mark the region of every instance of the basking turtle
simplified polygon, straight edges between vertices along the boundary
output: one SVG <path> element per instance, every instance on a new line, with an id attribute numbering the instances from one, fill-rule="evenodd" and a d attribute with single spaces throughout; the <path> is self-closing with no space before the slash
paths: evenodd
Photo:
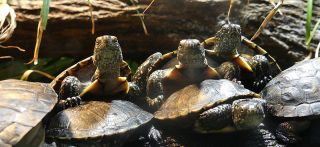
<path id="1" fill-rule="evenodd" d="M 132 103 L 127 101 L 118 100 L 114 100 L 110 102 L 96 101 L 90 101 L 84 104 L 79 106 L 66 109 L 62 111 L 52 118 L 52 121 L 47 129 L 46 136 L 48 140 L 54 141 L 59 145 L 63 144 L 79 146 L 87 146 L 91 145 L 102 146 L 115 146 L 113 145 L 119 146 L 126 142 L 128 139 L 133 138 L 139 134 L 147 131 L 147 126 L 150 121 L 153 117 L 153 115 L 141 109 L 137 106 Z"/>
<path id="2" fill-rule="evenodd" d="M 252 97 L 255 97 L 259 95 L 245 88 L 237 83 L 225 79 L 217 80 L 208 79 L 198 84 L 189 85 L 175 92 L 168 98 L 154 114 L 157 123 L 161 128 L 166 125 L 169 126 L 173 126 L 177 129 L 179 128 L 191 130 L 190 129 L 198 133 L 227 133 L 242 130 L 253 129 L 259 125 L 264 119 L 263 100 Z"/>
<path id="3" fill-rule="evenodd" d="M 111 145 L 125 142 L 123 141 L 135 130 L 142 127 L 154 117 L 149 113 L 142 110 L 132 103 L 125 101 L 113 101 L 109 104 L 109 100 L 127 98 L 130 91 L 134 85 L 129 83 L 125 77 L 121 77 L 120 72 L 120 67 L 123 60 L 121 49 L 116 37 L 105 35 L 97 38 L 93 58 L 93 64 L 97 67 L 92 79 L 95 80 L 82 90 L 81 83 L 76 77 L 68 76 L 62 81 L 59 94 L 65 97 L 75 96 L 79 97 L 83 100 L 81 104 L 77 101 L 68 101 L 68 97 L 64 110 L 59 113 L 52 119 L 47 132 L 48 140 L 52 140 L 58 143 L 79 145 L 84 144 L 91 144 Z"/>
<path id="4" fill-rule="evenodd" d="M 162 70 L 172 68 L 179 64 L 180 60 L 179 62 L 177 57 L 178 53 L 178 50 L 177 50 L 170 52 L 163 55 L 159 52 L 156 53 L 152 55 L 148 58 L 146 60 L 143 64 L 140 65 L 136 73 L 133 77 L 133 82 L 137 84 L 141 91 L 145 91 L 147 84 L 148 79 L 151 74 L 157 70 Z M 241 76 L 239 72 L 240 69 L 241 68 L 248 72 L 252 72 L 252 69 L 246 59 L 240 56 L 236 55 L 232 58 L 234 60 L 224 60 L 223 62 L 219 62 L 222 60 L 218 60 L 217 55 L 213 53 L 209 50 L 204 50 L 206 63 L 211 67 L 215 68 L 221 65 L 221 64 L 225 64 L 221 67 L 221 71 L 222 77 L 230 80 L 239 81 L 240 76 Z M 233 61 L 237 63 L 238 64 L 233 64 Z M 233 72 L 233 76 L 229 76 L 232 74 Z M 224 47 L 220 50 L 225 49 Z M 238 72 L 237 74 L 234 73 Z M 227 36 L 222 36 L 225 37 Z"/>
<path id="5" fill-rule="evenodd" d="M 214 57 L 216 61 L 217 60 L 221 62 L 227 61 L 231 59 L 238 63 L 240 58 L 246 58 L 243 60 L 248 60 L 249 64 L 253 71 L 253 74 L 249 72 L 245 72 L 242 77 L 241 81 L 251 81 L 253 78 L 252 84 L 256 91 L 260 91 L 264 87 L 266 83 L 272 79 L 272 76 L 274 76 L 281 72 L 281 69 L 273 57 L 268 54 L 264 49 L 247 39 L 243 36 L 241 36 L 241 29 L 239 25 L 235 24 L 226 24 L 216 33 L 215 37 L 208 38 L 202 43 L 204 48 L 208 49 L 207 54 Z M 241 42 L 248 47 L 256 52 L 257 56 L 253 53 L 247 54 L 239 54 L 243 51 L 241 47 Z M 249 53 L 248 51 L 244 51 L 245 53 Z"/>
<path id="6" fill-rule="evenodd" d="M 52 111 L 58 100 L 58 97 L 54 90 L 51 88 L 49 84 L 23 81 L 17 80 L 5 80 L 0 82 L 0 129 L 0 146 L 40 146 L 44 141 L 44 134 L 45 132 L 43 124 L 44 117 L 48 116 L 48 113 Z"/>
<path id="7" fill-rule="evenodd" d="M 117 39 L 115 36 L 110 36 L 107 35 L 96 38 L 96 43 L 94 49 L 94 55 L 74 65 L 67 69 L 59 75 L 58 75 L 56 79 L 51 82 L 51 86 L 54 87 L 59 94 L 59 99 L 67 99 L 67 106 L 66 107 L 70 106 L 77 105 L 81 99 L 89 99 L 93 97 L 111 97 L 117 95 L 126 95 L 129 91 L 131 96 L 139 95 L 140 90 L 135 84 L 127 82 L 127 77 L 130 77 L 131 71 L 127 63 L 123 61 L 121 49 Z M 60 88 L 56 87 L 60 86 Z"/>
<path id="8" fill-rule="evenodd" d="M 320 67 L 319 69 L 320 62 L 320 58 L 315 58 L 317 59 L 313 59 L 301 62 L 293 66 L 282 72 L 272 80 L 268 83 L 261 93 L 261 97 L 266 100 L 266 109 L 270 115 L 270 118 L 268 122 L 269 125 L 276 125 L 272 128 L 275 128 L 275 134 L 282 142 L 289 143 L 294 143 L 299 142 L 302 133 L 303 133 L 307 130 L 314 130 L 309 126 L 318 126 L 312 123 L 319 122 L 320 112 Z M 315 138 L 319 138 L 320 134 L 318 133 Z M 318 147 L 320 144 L 318 140 Z M 319 132 L 319 126 L 317 131 Z"/>
<path id="9" fill-rule="evenodd" d="M 95 73 L 97 67 L 94 64 L 94 56 L 91 56 L 87 58 L 83 60 L 82 60 L 68 68 L 58 75 L 50 84 L 54 89 L 57 93 L 59 93 L 62 82 L 65 78 L 69 76 L 73 76 L 77 78 L 81 83 L 81 87 L 82 89 L 86 87 L 91 84 L 93 80 L 96 80 L 93 76 Z M 126 77 L 130 79 L 131 74 L 131 70 L 127 63 L 123 60 L 122 60 L 120 64 L 120 76 L 122 77 Z M 108 36 L 97 37 L 95 48 L 98 48 L 103 46 L 107 44 L 109 42 L 105 42 L 103 38 Z"/>
<path id="10" fill-rule="evenodd" d="M 199 41 L 195 39 L 187 39 L 181 41 L 177 51 L 177 59 L 179 63 L 171 68 L 159 69 L 153 72 L 151 69 L 151 74 L 148 79 L 147 84 L 147 102 L 152 110 L 156 110 L 163 100 L 169 96 L 174 92 L 188 85 L 201 82 L 206 79 L 220 79 L 223 75 L 219 73 L 216 69 L 208 65 L 207 60 L 205 56 L 205 49 L 201 46 Z M 161 64 L 163 62 L 157 62 L 155 65 Z M 162 57 L 159 61 L 164 61 L 161 59 L 167 59 Z"/>

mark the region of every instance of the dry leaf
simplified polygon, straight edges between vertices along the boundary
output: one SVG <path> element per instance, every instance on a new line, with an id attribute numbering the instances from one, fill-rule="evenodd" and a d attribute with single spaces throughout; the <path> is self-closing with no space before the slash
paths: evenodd
<path id="1" fill-rule="evenodd" d="M 252 41 L 253 40 L 257 38 L 261 33 L 266 26 L 267 24 L 277 12 L 277 11 L 282 4 L 283 4 L 283 0 L 282 0 L 275 6 L 277 7 L 273 7 L 275 8 L 271 10 L 262 23 L 257 31 L 250 40 Z"/>
<path id="2" fill-rule="evenodd" d="M 55 77 L 45 72 L 44 72 L 37 70 L 28 70 L 24 72 L 20 79 L 26 81 L 27 81 L 32 73 L 36 73 L 48 78 L 52 80 L 55 78 Z"/>

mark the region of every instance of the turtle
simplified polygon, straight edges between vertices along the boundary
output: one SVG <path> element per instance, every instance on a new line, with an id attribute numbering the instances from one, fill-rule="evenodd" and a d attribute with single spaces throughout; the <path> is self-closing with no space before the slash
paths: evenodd
<path id="1" fill-rule="evenodd" d="M 120 146 L 130 139 L 136 139 L 140 133 L 146 132 L 146 129 L 149 129 L 148 126 L 153 118 L 153 115 L 143 110 L 136 105 L 128 101 L 120 100 L 112 100 L 111 102 L 105 101 L 89 101 L 79 106 L 66 109 L 60 112 L 52 118 L 52 122 L 47 129 L 46 134 L 47 141 L 55 141 L 58 146 L 63 145 L 86 146 Z"/>
<path id="2" fill-rule="evenodd" d="M 249 40 L 245 37 L 241 35 L 241 27 L 236 24 L 229 23 L 223 25 L 219 31 L 215 35 L 215 36 L 207 39 L 202 42 L 204 48 L 208 49 L 207 53 L 214 57 L 216 61 L 217 60 L 221 62 L 227 61 L 231 59 L 237 63 L 239 59 L 243 58 L 248 61 L 249 65 L 252 69 L 253 72 L 244 72 L 242 76 L 243 80 L 239 79 L 245 82 L 244 85 L 248 87 L 254 87 L 249 89 L 251 89 L 259 93 L 265 85 L 269 81 L 276 75 L 282 71 L 282 70 L 273 57 L 266 51 L 261 47 Z M 252 49 L 255 53 L 244 50 L 241 45 L 245 45 L 247 48 Z"/>
<path id="3" fill-rule="evenodd" d="M 235 82 L 229 80 L 223 79 L 216 80 L 212 79 L 208 79 L 196 84 L 192 84 L 176 91 L 168 97 L 154 114 L 154 118 L 158 124 L 177 127 L 183 129 L 192 129 L 194 132 L 202 134 L 215 133 L 228 133 L 243 130 L 253 129 L 259 125 L 264 119 L 264 111 L 263 109 L 264 101 L 260 99 L 258 94 L 247 89 Z"/>
<path id="4" fill-rule="evenodd" d="M 266 102 L 266 106 L 265 110 L 267 110 L 266 114 L 268 114 L 266 124 L 272 127 L 278 140 L 286 144 L 290 144 L 301 143 L 303 134 L 308 130 L 314 133 L 314 138 L 319 138 L 320 134 L 314 132 L 319 132 L 319 127 L 320 109 L 320 67 L 319 69 L 320 61 L 320 57 L 315 59 L 308 60 L 306 61 L 302 61 L 287 69 L 282 72 L 277 76 L 271 80 L 261 92 L 261 96 Z M 320 145 L 319 141 L 316 140 L 318 146 Z"/>
<path id="5" fill-rule="evenodd" d="M 81 83 L 81 88 L 82 90 L 86 87 L 92 83 L 92 81 L 96 80 L 94 76 L 97 67 L 94 64 L 94 56 L 90 56 L 82 60 L 71 66 L 62 72 L 53 80 L 52 80 L 50 84 L 57 93 L 59 93 L 62 83 L 62 82 L 66 77 L 71 76 L 78 78 L 78 79 Z M 128 64 L 128 63 L 123 60 L 122 60 L 120 64 L 120 76 L 123 77 L 127 77 L 129 80 L 131 77 L 131 70 Z M 109 36 L 101 36 L 96 39 L 95 49 L 97 47 L 105 45 L 103 41 L 104 40 L 103 38 Z"/>
<path id="6" fill-rule="evenodd" d="M 105 35 L 97 38 L 94 50 L 93 61 L 94 66 L 97 66 L 95 73 L 92 76 L 93 81 L 87 87 L 83 88 L 78 78 L 73 76 L 68 76 L 62 81 L 59 93 L 63 97 L 68 97 L 63 108 L 57 115 L 52 118 L 47 131 L 47 141 L 49 142 L 54 141 L 59 144 L 68 144 L 68 143 L 80 145 L 84 143 L 92 145 L 96 142 L 103 145 L 124 143 L 127 137 L 135 130 L 142 127 L 150 121 L 153 117 L 153 115 L 144 111 L 137 106 L 125 100 L 130 100 L 130 91 L 134 85 L 129 83 L 126 77 L 121 77 L 120 72 L 121 67 L 120 66 L 123 61 L 121 49 L 116 37 L 114 36 Z M 73 96 L 74 97 L 79 99 L 72 100 Z M 116 99 L 121 99 L 121 101 L 116 101 Z M 75 126 L 74 128 L 69 125 Z"/>
<path id="7" fill-rule="evenodd" d="M 155 119 L 160 120 L 167 123 L 174 122 L 178 120 L 189 122 L 182 124 L 178 123 L 172 124 L 181 126 L 186 125 L 188 128 L 190 125 L 194 127 L 195 131 L 200 133 L 225 132 L 234 131 L 234 129 L 245 129 L 254 127 L 264 120 L 264 112 L 263 108 L 264 100 L 259 99 L 259 95 L 247 89 L 235 82 L 224 79 L 215 80 L 213 79 L 203 80 L 200 84 L 191 84 L 171 94 L 154 114 Z"/>
<path id="8" fill-rule="evenodd" d="M 179 62 L 177 58 L 178 49 L 173 51 L 165 54 L 161 54 L 160 52 L 155 53 L 151 55 L 141 64 L 137 70 L 137 72 L 133 75 L 132 82 L 138 85 L 139 88 L 143 91 L 145 91 L 147 84 L 148 79 L 151 74 L 157 70 L 162 69 L 174 68 Z M 221 63 L 218 57 L 217 59 L 217 54 L 215 54 L 210 50 L 205 50 L 205 55 L 206 61 L 209 66 L 214 68 L 220 66 L 221 64 L 225 64 L 223 71 L 226 76 L 224 78 L 237 81 L 237 78 L 239 79 L 240 75 L 237 75 L 238 77 L 230 77 L 228 73 L 230 72 L 233 73 L 240 69 L 238 69 L 235 71 L 231 71 L 231 69 L 241 68 L 248 72 L 252 72 L 252 69 L 247 60 L 242 57 L 238 55 L 234 55 L 233 61 L 228 59 L 229 60 L 225 60 Z M 234 60 L 239 66 L 235 67 L 237 65 L 232 65 Z M 208 44 L 202 43 L 203 47 L 204 46 Z M 224 49 L 226 48 L 220 48 L 222 49 L 220 50 Z M 207 42 L 208 42 L 209 45 L 209 39 Z M 226 37 L 228 36 L 224 36 L 222 37 Z M 143 94 L 146 95 L 146 93 Z"/>
<path id="9" fill-rule="evenodd" d="M 44 124 L 46 123 L 46 119 L 54 108 L 58 101 L 58 96 L 48 83 L 30 82 L 12 79 L 5 80 L 0 81 L 0 127 L 0 146 L 4 147 L 11 146 L 40 146 L 44 142 L 45 134 Z"/>
<path id="10" fill-rule="evenodd" d="M 140 89 L 134 84 L 127 81 L 131 76 L 131 72 L 130 68 L 127 63 L 123 59 L 122 52 L 120 46 L 118 42 L 117 37 L 108 35 L 103 36 L 97 37 L 94 49 L 94 55 L 81 61 L 70 67 L 57 76 L 50 84 L 54 88 L 59 95 L 59 99 L 64 100 L 66 104 L 65 108 L 72 106 L 78 105 L 82 99 L 89 99 L 99 97 L 111 97 L 115 95 L 127 95 L 128 93 L 132 97 L 139 95 Z"/>
<path id="11" fill-rule="evenodd" d="M 186 40 L 181 40 L 176 54 L 179 62 L 178 64 L 171 68 L 167 68 L 161 69 L 154 71 L 155 72 L 150 71 L 151 74 L 148 77 L 147 85 L 146 90 L 146 95 L 147 93 L 146 99 L 148 106 L 149 111 L 155 111 L 160 105 L 162 101 L 174 92 L 179 89 L 191 84 L 195 83 L 199 83 L 206 79 L 219 79 L 223 76 L 218 72 L 218 70 L 209 66 L 207 60 L 205 56 L 205 52 L 204 48 L 200 45 L 200 41 L 196 39 L 184 39 Z M 167 56 L 165 55 L 162 59 L 157 61 L 163 61 Z M 159 64 L 164 62 L 157 62 L 153 65 Z"/>

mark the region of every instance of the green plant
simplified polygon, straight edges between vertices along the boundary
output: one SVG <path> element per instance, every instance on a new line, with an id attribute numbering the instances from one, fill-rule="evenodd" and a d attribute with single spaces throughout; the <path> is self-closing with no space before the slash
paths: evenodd
<path id="1" fill-rule="evenodd" d="M 311 42 L 316 32 L 319 27 L 320 23 L 320 17 L 317 21 L 317 22 L 313 28 L 312 30 L 312 21 L 313 5 L 313 0 L 308 0 L 307 3 L 307 13 L 306 24 L 305 28 L 306 28 L 305 40 L 306 40 L 305 44 L 306 44 L 308 49 L 310 52 L 309 56 L 308 57 L 308 58 L 312 58 L 311 57 L 313 51 L 314 50 L 310 49 Z M 318 56 L 319 49 L 320 43 L 319 41 L 318 48 L 317 46 L 315 57 L 319 57 Z"/>
<path id="2" fill-rule="evenodd" d="M 92 4 L 93 0 L 88 0 L 89 7 L 89 11 L 90 13 L 92 26 L 91 33 L 94 34 L 95 32 L 95 23 L 93 13 L 93 9 Z"/>
<path id="3" fill-rule="evenodd" d="M 43 32 L 46 28 L 48 17 L 49 10 L 49 6 L 50 0 L 43 0 L 43 3 L 40 14 L 40 19 L 38 24 L 37 33 L 36 42 L 34 50 L 34 54 L 33 58 L 28 64 L 34 63 L 34 65 L 37 65 L 38 63 L 38 58 L 39 50 L 42 38 Z"/>
<path id="4" fill-rule="evenodd" d="M 136 9 L 136 12 L 141 22 L 145 35 L 149 35 L 147 28 L 145 24 L 143 14 L 142 15 L 138 9 Z M 137 6 L 135 1 L 134 0 L 130 0 L 130 2 L 131 2 L 133 6 Z M 152 1 L 151 4 L 153 3 Z"/>

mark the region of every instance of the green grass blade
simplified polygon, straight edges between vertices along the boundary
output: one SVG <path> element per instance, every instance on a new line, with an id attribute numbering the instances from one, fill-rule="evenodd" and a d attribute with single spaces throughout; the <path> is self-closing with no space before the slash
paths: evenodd
<path id="1" fill-rule="evenodd" d="M 144 31 L 145 35 L 149 35 L 147 28 L 145 24 L 143 14 L 142 15 L 138 9 L 137 8 L 136 12 L 139 18 L 142 25 L 142 27 Z M 137 6 L 135 2 L 132 0 L 129 1 L 131 2 L 133 6 Z"/>
<path id="2" fill-rule="evenodd" d="M 34 65 L 37 65 L 38 63 L 38 58 L 40 46 L 42 38 L 43 32 L 46 28 L 48 17 L 49 10 L 49 6 L 50 0 L 43 0 L 43 3 L 40 14 L 40 19 L 38 24 L 37 33 L 36 42 L 34 50 L 34 55 L 32 60 L 27 63 L 28 64 L 34 63 Z"/>
<path id="3" fill-rule="evenodd" d="M 308 45 L 310 45 L 312 39 L 315 34 L 315 33 L 319 27 L 320 23 L 320 18 L 319 18 L 311 33 L 309 38 L 308 39 L 306 43 Z"/>
<path id="4" fill-rule="evenodd" d="M 306 29 L 306 39 L 307 41 L 310 37 L 311 29 L 311 27 L 312 13 L 313 1 L 314 0 L 308 0 L 307 5 L 307 14 L 306 27 L 305 25 Z M 310 44 L 307 44 L 309 49 L 310 45 Z"/>
<path id="5" fill-rule="evenodd" d="M 41 21 L 41 25 L 44 31 L 46 29 L 48 17 L 49 10 L 49 6 L 50 0 L 43 0 L 43 5 L 41 11 L 41 19 L 42 17 Z"/>

